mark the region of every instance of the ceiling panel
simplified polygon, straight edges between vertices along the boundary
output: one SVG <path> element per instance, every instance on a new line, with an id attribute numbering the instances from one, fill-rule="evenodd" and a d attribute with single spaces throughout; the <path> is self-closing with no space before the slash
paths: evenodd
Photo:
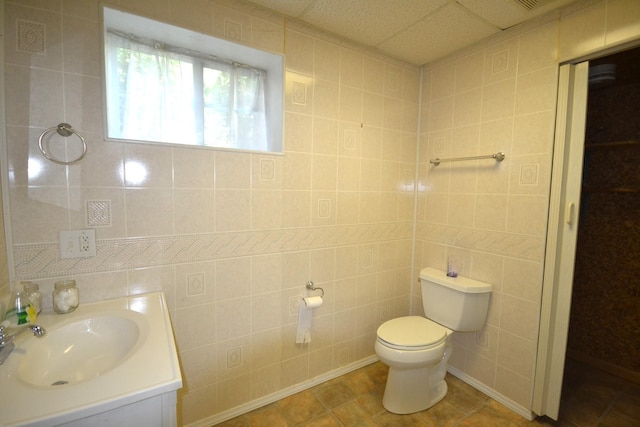
<path id="1" fill-rule="evenodd" d="M 360 0 L 322 0 L 314 2 L 311 7 L 300 17 L 306 22 L 335 34 L 349 34 L 353 40 L 369 45 L 376 45 L 402 31 L 407 27 L 417 22 L 447 3 L 447 0 L 390 0 L 382 1 Z"/>
<path id="2" fill-rule="evenodd" d="M 307 8 L 317 0 L 251 0 L 250 2 L 271 10 L 272 10 L 291 17 L 299 17 Z"/>
<path id="3" fill-rule="evenodd" d="M 413 64 L 425 64 L 494 34 L 500 31 L 500 29 L 481 20 L 476 19 L 465 10 L 457 5 L 449 4 L 430 17 L 410 27 L 389 40 L 377 46 L 381 50 L 393 57 L 402 59 Z"/>
<path id="4" fill-rule="evenodd" d="M 465 47 L 478 42 L 500 31 L 575 1 L 571 0 L 527 0 L 523 3 L 535 5 L 529 9 L 521 5 L 521 0 L 243 0 L 249 3 L 278 12 L 301 21 L 339 37 L 380 51 L 394 58 L 419 66 L 443 57 Z"/>
<path id="5" fill-rule="evenodd" d="M 474 13 L 478 16 L 487 20 L 500 28 L 505 29 L 524 21 L 530 17 L 530 12 L 519 4 L 512 0 L 456 0 L 463 6 Z"/>

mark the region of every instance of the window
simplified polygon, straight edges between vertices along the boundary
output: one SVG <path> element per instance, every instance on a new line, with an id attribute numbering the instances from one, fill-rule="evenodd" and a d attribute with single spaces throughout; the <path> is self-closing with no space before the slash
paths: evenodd
<path id="1" fill-rule="evenodd" d="M 107 139 L 193 145 L 259 151 L 282 151 L 282 57 L 164 24 L 105 8 L 105 72 L 107 111 Z"/>

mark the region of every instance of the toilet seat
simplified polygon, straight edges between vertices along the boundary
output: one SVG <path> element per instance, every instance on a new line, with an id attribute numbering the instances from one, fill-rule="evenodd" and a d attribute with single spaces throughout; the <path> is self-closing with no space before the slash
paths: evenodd
<path id="1" fill-rule="evenodd" d="M 412 351 L 424 350 L 438 345 L 446 340 L 448 329 L 430 320 L 420 316 L 404 316 L 406 317 L 395 318 L 383 323 L 377 330 L 377 338 L 385 345 L 393 349 Z"/>

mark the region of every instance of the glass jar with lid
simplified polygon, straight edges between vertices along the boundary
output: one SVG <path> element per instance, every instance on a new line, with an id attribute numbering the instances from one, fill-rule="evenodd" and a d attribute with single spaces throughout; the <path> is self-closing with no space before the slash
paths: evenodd
<path id="1" fill-rule="evenodd" d="M 56 313 L 63 314 L 72 312 L 79 306 L 79 291 L 74 280 L 64 280 L 55 282 L 53 294 L 53 308 Z"/>
<path id="2" fill-rule="evenodd" d="M 29 281 L 23 281 L 22 283 L 24 290 L 26 296 L 28 301 L 34 308 L 38 314 L 42 311 L 42 296 L 37 283 Z"/>

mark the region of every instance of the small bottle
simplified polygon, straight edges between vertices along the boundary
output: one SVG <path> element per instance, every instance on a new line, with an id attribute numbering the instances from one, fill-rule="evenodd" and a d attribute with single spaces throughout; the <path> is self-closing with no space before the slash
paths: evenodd
<path id="1" fill-rule="evenodd" d="M 35 308 L 28 299 L 22 283 L 18 283 L 14 285 L 12 295 L 11 304 L 6 314 L 5 319 L 9 322 L 10 326 L 17 326 L 24 325 L 35 322 L 37 316 L 37 312 Z"/>
<path id="2" fill-rule="evenodd" d="M 35 309 L 38 314 L 42 311 L 42 296 L 37 283 L 29 281 L 22 282 L 22 283 L 26 297 L 29 302 Z"/>
<path id="3" fill-rule="evenodd" d="M 79 306 L 79 292 L 75 280 L 64 280 L 55 283 L 53 294 L 53 308 L 56 313 L 63 314 L 72 312 Z"/>
<path id="4" fill-rule="evenodd" d="M 458 263 L 455 256 L 450 256 L 448 257 L 447 268 L 447 276 L 454 278 L 458 276 Z"/>

